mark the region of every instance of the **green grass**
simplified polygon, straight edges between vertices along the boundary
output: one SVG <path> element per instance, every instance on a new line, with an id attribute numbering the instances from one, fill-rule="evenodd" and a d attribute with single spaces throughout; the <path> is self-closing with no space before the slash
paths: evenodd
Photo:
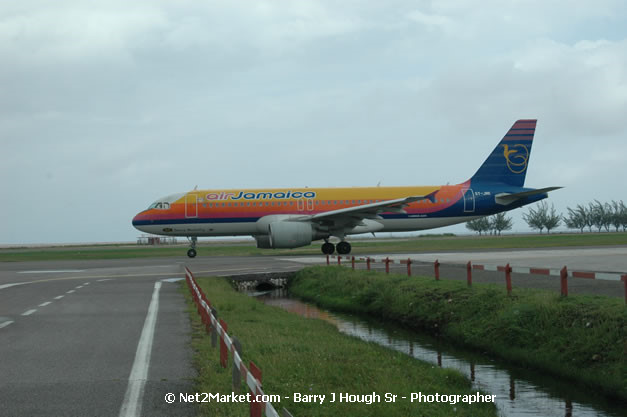
<path id="1" fill-rule="evenodd" d="M 627 310 L 623 300 L 605 297 L 577 296 L 562 297 L 552 292 L 526 289 L 515 289 L 509 298 L 501 286 L 474 284 L 470 289 L 462 282 L 393 275 L 335 267 L 313 267 L 298 272 L 290 285 L 290 293 L 330 309 L 371 315 L 393 321 L 410 327 L 437 334 L 455 343 L 495 354 L 505 359 L 577 381 L 595 389 L 600 389 L 611 395 L 627 399 Z"/>
<path id="2" fill-rule="evenodd" d="M 398 352 L 342 334 L 330 324 L 321 320 L 304 318 L 264 304 L 248 296 L 235 292 L 227 281 L 221 278 L 198 278 L 198 283 L 203 289 L 223 320 L 228 324 L 228 333 L 241 341 L 243 348 L 243 358 L 246 365 L 252 360 L 263 372 L 264 393 L 291 397 L 273 405 L 280 414 L 284 406 L 295 416 L 381 416 L 385 415 L 412 416 L 496 416 L 496 409 L 493 403 L 473 404 L 414 403 L 399 398 L 403 395 L 408 396 L 413 392 L 468 395 L 475 393 L 468 380 L 456 371 L 437 368 Z M 212 348 L 196 311 L 187 295 L 193 330 L 192 344 L 195 351 L 194 361 L 199 373 L 195 387 L 197 392 L 231 394 L 232 357 L 226 369 L 219 366 L 219 349 Z M 215 416 L 247 415 L 249 404 L 202 403 L 199 410 L 200 414 Z M 370 404 L 329 402 L 331 393 L 368 394 L 378 392 L 383 402 Z M 297 403 L 292 400 L 294 393 L 326 395 L 324 404 Z M 385 403 L 385 393 L 399 395 L 395 403 Z"/>
<path id="3" fill-rule="evenodd" d="M 627 245 L 627 233 L 585 233 L 583 234 L 517 235 L 496 237 L 492 236 L 467 236 L 463 237 L 449 236 L 428 236 L 374 241 L 362 240 L 352 241 L 353 254 L 392 253 L 406 253 L 432 251 L 533 248 L 591 246 Z M 186 256 L 187 246 L 140 246 L 100 245 L 98 246 L 88 246 L 41 248 L 0 249 L 0 262 L 19 261 L 97 259 L 118 259 L 148 257 L 163 257 Z M 287 250 L 257 249 L 253 243 L 242 244 L 213 243 L 204 243 L 198 246 L 198 256 L 240 256 L 267 255 L 271 256 L 308 255 L 321 255 L 319 242 L 302 248 Z"/>

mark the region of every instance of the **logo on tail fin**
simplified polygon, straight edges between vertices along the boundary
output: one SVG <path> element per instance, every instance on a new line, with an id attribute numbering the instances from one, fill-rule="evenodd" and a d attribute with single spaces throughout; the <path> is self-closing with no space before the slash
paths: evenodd
<path id="1" fill-rule="evenodd" d="M 508 169 L 513 173 L 518 174 L 524 172 L 527 167 L 529 155 L 529 150 L 525 145 L 519 144 L 512 145 L 511 147 L 507 144 L 503 144 L 504 150 L 503 154 L 505 158 L 507 165 Z"/>

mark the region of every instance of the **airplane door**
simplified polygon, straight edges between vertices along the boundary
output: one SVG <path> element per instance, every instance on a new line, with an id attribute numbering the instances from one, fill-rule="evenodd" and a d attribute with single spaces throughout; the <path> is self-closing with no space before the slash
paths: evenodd
<path id="1" fill-rule="evenodd" d="M 304 211 L 304 200 L 300 199 L 298 199 L 297 202 L 298 211 Z"/>
<path id="2" fill-rule="evenodd" d="M 314 203 L 312 199 L 307 199 L 307 211 L 313 211 L 314 207 Z"/>
<path id="3" fill-rule="evenodd" d="M 198 203 L 197 198 L 195 194 L 187 194 L 185 198 L 185 214 L 186 218 L 194 218 L 198 217 Z"/>
<path id="4" fill-rule="evenodd" d="M 464 212 L 474 212 L 475 210 L 475 202 L 474 193 L 472 189 L 467 189 L 464 193 Z"/>

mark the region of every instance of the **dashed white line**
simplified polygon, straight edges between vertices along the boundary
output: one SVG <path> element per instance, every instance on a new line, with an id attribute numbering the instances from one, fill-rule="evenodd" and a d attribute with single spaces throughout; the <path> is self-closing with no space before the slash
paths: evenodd
<path id="1" fill-rule="evenodd" d="M 65 293 L 71 294 L 69 293 L 73 293 L 76 291 L 74 290 L 70 290 Z"/>
<path id="2" fill-rule="evenodd" d="M 133 366 L 129 378 L 129 382 L 120 411 L 119 417 L 132 417 L 141 415 L 142 401 L 149 366 L 157 315 L 159 304 L 159 291 L 162 285 L 161 281 L 156 281 L 147 314 L 139 341 Z"/>
<path id="3" fill-rule="evenodd" d="M 74 288 L 78 289 L 83 288 L 83 286 L 81 285 Z"/>
<path id="4" fill-rule="evenodd" d="M 36 309 L 31 309 L 29 310 L 28 310 L 21 314 L 23 316 L 27 316 L 32 314 L 36 312 L 38 310 Z"/>
<path id="5" fill-rule="evenodd" d="M 39 304 L 39 307 L 44 307 L 52 303 L 51 301 L 46 301 L 48 302 L 45 302 L 41 304 Z"/>
<path id="6" fill-rule="evenodd" d="M 5 327 L 6 327 L 14 322 L 15 321 L 8 321 L 0 323 L 0 329 L 4 328 Z"/>
<path id="7" fill-rule="evenodd" d="M 58 300 L 64 297 L 64 295 L 62 295 L 54 297 L 55 300 Z"/>
<path id="8" fill-rule="evenodd" d="M 89 282 L 87 282 L 82 285 L 86 286 L 89 285 Z"/>

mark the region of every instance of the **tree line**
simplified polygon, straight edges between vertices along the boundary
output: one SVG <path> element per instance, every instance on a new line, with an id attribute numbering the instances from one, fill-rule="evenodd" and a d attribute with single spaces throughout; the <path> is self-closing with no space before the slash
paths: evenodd
<path id="1" fill-rule="evenodd" d="M 476 219 L 466 222 L 466 227 L 470 230 L 477 232 L 481 235 L 484 233 L 488 233 L 496 235 L 500 235 L 503 230 L 511 230 L 513 223 L 512 217 L 506 217 L 505 211 L 495 215 Z"/>
<path id="2" fill-rule="evenodd" d="M 609 232 L 612 228 L 616 231 L 627 231 L 627 207 L 622 200 L 603 203 L 596 200 L 585 205 L 579 204 L 575 208 L 567 207 L 568 215 L 557 214 L 553 204 L 549 205 L 545 200 L 541 202 L 535 207 L 530 207 L 527 212 L 521 215 L 530 228 L 537 230 L 541 233 L 546 229 L 547 233 L 563 224 L 570 229 L 579 229 L 582 234 L 586 228 L 591 232 L 594 226 L 599 233 L 603 230 Z M 495 215 L 468 221 L 465 226 L 470 230 L 481 233 L 500 235 L 502 230 L 512 230 L 512 217 L 507 217 L 503 211 Z"/>
<path id="3" fill-rule="evenodd" d="M 595 199 L 594 202 L 590 202 L 587 206 L 579 204 L 574 208 L 567 208 L 568 212 L 568 216 L 564 216 L 564 222 L 566 226 L 571 229 L 578 229 L 583 233 L 586 227 L 591 232 L 594 226 L 599 233 L 604 228 L 608 233 L 612 227 L 617 232 L 622 228 L 623 231 L 627 231 L 627 207 L 623 201 L 611 201 L 611 203 L 602 203 Z"/>

